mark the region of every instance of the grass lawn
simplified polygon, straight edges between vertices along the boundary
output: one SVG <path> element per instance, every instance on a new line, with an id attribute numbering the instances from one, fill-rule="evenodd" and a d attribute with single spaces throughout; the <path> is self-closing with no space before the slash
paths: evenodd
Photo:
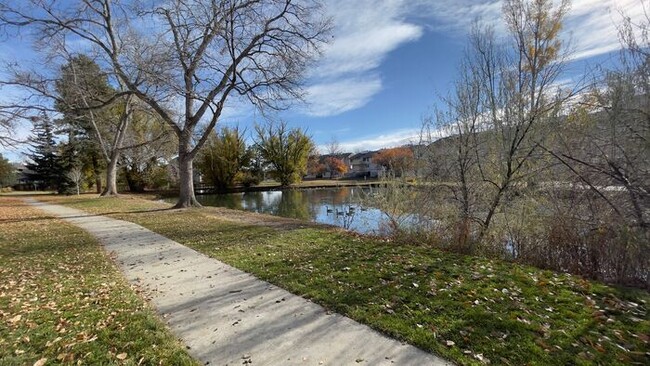
<path id="1" fill-rule="evenodd" d="M 117 199 L 47 198 L 75 207 L 95 212 L 113 212 L 112 216 L 132 221 L 273 283 L 397 338 L 461 364 L 549 365 L 650 364 L 650 320 L 648 313 L 650 294 L 646 291 L 609 286 L 577 277 L 510 263 L 452 254 L 429 248 L 359 236 L 327 228 L 252 224 L 218 216 L 219 210 L 211 208 L 146 212 L 147 209 L 169 207 L 163 204 L 130 197 Z"/>
<path id="2" fill-rule="evenodd" d="M 128 283 L 94 239 L 80 229 L 47 216 L 37 209 L 25 205 L 18 197 L 1 196 L 0 204 L 0 365 L 107 364 L 134 365 L 198 365 L 137 293 Z"/>

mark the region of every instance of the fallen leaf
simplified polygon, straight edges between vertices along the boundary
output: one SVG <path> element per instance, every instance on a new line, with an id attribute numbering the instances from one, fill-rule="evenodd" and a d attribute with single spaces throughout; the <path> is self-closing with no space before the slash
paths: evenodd
<path id="1" fill-rule="evenodd" d="M 19 314 L 15 316 L 8 321 L 12 324 L 14 324 L 18 322 L 22 319 L 22 315 L 20 314 Z"/>
<path id="2" fill-rule="evenodd" d="M 42 358 L 40 359 L 33 364 L 33 366 L 41 366 L 45 365 L 45 364 L 47 360 L 47 358 Z"/>
<path id="3" fill-rule="evenodd" d="M 127 353 L 121 353 L 117 355 L 116 354 L 116 358 L 120 360 L 125 360 L 127 357 Z"/>

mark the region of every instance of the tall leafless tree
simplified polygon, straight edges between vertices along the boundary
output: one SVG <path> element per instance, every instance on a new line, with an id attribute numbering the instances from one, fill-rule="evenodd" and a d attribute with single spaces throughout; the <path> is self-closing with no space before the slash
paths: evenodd
<path id="1" fill-rule="evenodd" d="M 482 59 L 477 67 L 485 95 L 484 104 L 486 131 L 480 138 L 485 138 L 485 158 L 478 159 L 478 166 L 481 178 L 490 187 L 485 215 L 482 220 L 479 240 L 486 234 L 505 194 L 516 184 L 526 178 L 530 162 L 540 153 L 538 142 L 547 132 L 549 119 L 559 112 L 563 104 L 574 92 L 558 90 L 554 84 L 563 71 L 568 55 L 564 49 L 559 36 L 563 19 L 569 8 L 569 2 L 565 0 L 555 7 L 551 0 L 509 0 L 504 2 L 503 11 L 512 41 L 510 48 L 505 50 L 495 49 L 494 41 L 477 39 L 474 46 Z"/>
<path id="2" fill-rule="evenodd" d="M 420 136 L 428 141 L 427 145 L 435 150 L 428 152 L 433 166 L 429 166 L 429 175 L 434 175 L 448 182 L 442 186 L 450 190 L 458 206 L 458 219 L 456 224 L 458 245 L 465 250 L 471 251 L 473 243 L 469 234 L 473 222 L 480 222 L 476 212 L 476 198 L 481 185 L 477 172 L 477 168 L 481 149 L 478 136 L 485 121 L 485 102 L 484 98 L 487 93 L 484 89 L 487 85 L 482 78 L 481 67 L 493 67 L 492 55 L 485 53 L 495 51 L 494 47 L 488 43 L 493 41 L 493 32 L 491 28 L 484 29 L 475 24 L 469 37 L 471 44 L 465 51 L 463 58 L 459 64 L 459 69 L 453 93 L 444 99 L 445 109 L 436 113 L 435 120 L 428 120 L 429 124 L 433 122 L 434 126 L 426 125 Z M 434 144 L 431 139 L 439 136 L 431 136 L 431 127 L 446 137 Z M 483 48 L 487 52 L 479 52 Z"/>
<path id="3" fill-rule="evenodd" d="M 176 208 L 198 205 L 194 196 L 192 161 L 219 120 L 229 98 L 238 94 L 258 107 L 276 109 L 283 108 L 292 100 L 301 96 L 300 82 L 304 69 L 318 53 L 319 45 L 326 40 L 329 23 L 322 15 L 321 6 L 317 0 L 196 0 L 188 1 L 174 0 L 166 2 L 144 1 L 81 0 L 76 2 L 42 1 L 32 0 L 19 4 L 4 0 L 0 6 L 1 20 L 3 25 L 35 27 L 46 38 L 62 33 L 92 45 L 94 50 L 114 71 L 120 83 L 159 114 L 162 120 L 170 126 L 178 138 L 178 158 L 180 181 L 180 196 Z M 180 110 L 178 115 L 169 111 Z"/>
<path id="4" fill-rule="evenodd" d="M 534 166 L 540 162 L 538 158 L 543 152 L 539 145 L 550 129 L 549 120 L 560 111 L 565 101 L 574 94 L 574 90 L 560 90 L 555 84 L 562 72 L 568 56 L 559 36 L 563 19 L 569 8 L 568 0 L 555 5 L 552 0 L 508 0 L 503 2 L 503 15 L 508 28 L 508 38 L 502 43 L 490 27 L 477 24 L 470 33 L 468 48 L 461 64 L 454 92 L 446 101 L 446 112 L 438 116 L 439 126 L 447 137 L 432 145 L 437 172 L 451 181 L 448 185 L 458 203 L 458 219 L 463 243 L 468 232 L 478 232 L 477 237 L 470 241 L 480 242 L 488 232 L 508 193 L 518 186 L 523 185 L 535 170 Z M 478 231 L 467 228 L 472 222 L 478 226 Z"/>
<path id="5" fill-rule="evenodd" d="M 338 155 L 343 153 L 343 151 L 340 143 L 336 137 L 332 136 L 326 146 L 326 153 L 329 155 Z"/>

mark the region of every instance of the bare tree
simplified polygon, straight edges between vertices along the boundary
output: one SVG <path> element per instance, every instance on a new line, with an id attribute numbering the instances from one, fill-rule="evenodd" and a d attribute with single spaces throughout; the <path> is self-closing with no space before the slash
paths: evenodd
<path id="1" fill-rule="evenodd" d="M 132 119 L 134 99 L 132 94 L 122 93 L 118 90 L 111 90 L 105 95 L 98 95 L 97 86 L 93 84 L 93 79 L 102 78 L 100 73 L 87 65 L 82 56 L 75 57 L 71 55 L 63 47 L 62 51 L 67 55 L 68 62 L 62 69 L 62 74 L 57 84 L 58 94 L 57 102 L 71 108 L 79 118 L 89 122 L 83 127 L 93 134 L 106 163 L 106 186 L 100 195 L 105 196 L 117 195 L 117 166 L 122 152 L 125 148 L 123 145 Z M 66 86 L 70 89 L 67 96 L 61 89 Z M 123 97 L 117 97 L 118 93 Z"/>
<path id="2" fill-rule="evenodd" d="M 458 247 L 471 252 L 473 243 L 470 237 L 471 222 L 481 222 L 476 212 L 477 196 L 482 186 L 477 171 L 481 148 L 478 135 L 485 117 L 484 89 L 487 85 L 482 78 L 481 67 L 493 67 L 493 57 L 485 52 L 494 52 L 494 47 L 487 43 L 493 41 L 492 29 L 482 29 L 475 25 L 470 36 L 471 46 L 466 50 L 459 67 L 459 74 L 456 80 L 453 94 L 444 99 L 446 110 L 437 112 L 434 128 L 446 136 L 435 144 L 431 141 L 432 135 L 428 129 L 423 130 L 421 134 L 435 150 L 430 152 L 430 162 L 436 166 L 429 166 L 430 173 L 449 182 L 442 186 L 450 190 L 458 206 L 458 220 L 456 224 Z M 487 50 L 482 54 L 481 49 Z"/>
<path id="3" fill-rule="evenodd" d="M 344 152 L 343 151 L 340 144 L 338 140 L 335 136 L 332 136 L 326 147 L 327 154 L 332 155 L 336 155 L 341 154 Z"/>
<path id="4" fill-rule="evenodd" d="M 12 137 L 14 134 L 14 126 L 11 118 L 4 117 L 0 114 L 0 146 L 7 147 L 14 146 L 18 141 Z"/>
<path id="5" fill-rule="evenodd" d="M 569 8 L 569 3 L 565 0 L 555 7 L 550 0 L 527 1 L 523 0 L 507 0 L 502 7 L 512 40 L 512 49 L 500 50 L 488 36 L 476 34 L 473 44 L 481 60 L 477 68 L 484 92 L 483 106 L 486 132 L 477 137 L 485 140 L 485 151 L 479 151 L 478 167 L 481 179 L 488 184 L 486 212 L 482 219 L 479 240 L 486 234 L 505 194 L 534 171 L 529 164 L 541 153 L 537 143 L 545 137 L 550 126 L 547 122 L 559 112 L 564 102 L 572 95 L 572 91 L 560 91 L 554 84 L 562 72 L 568 55 L 563 49 L 559 35 L 564 17 Z"/>
<path id="6" fill-rule="evenodd" d="M 67 178 L 71 180 L 75 185 L 76 189 L 76 194 L 79 195 L 80 193 L 80 186 L 84 176 L 82 170 L 77 167 L 73 167 L 67 174 Z"/>
<path id="7" fill-rule="evenodd" d="M 477 232 L 478 236 L 467 243 L 480 242 L 488 232 L 495 217 L 501 210 L 505 197 L 515 188 L 526 184 L 543 165 L 544 161 L 538 158 L 544 153 L 539 146 L 551 128 L 550 122 L 573 92 L 561 90 L 554 84 L 560 76 L 568 56 L 564 49 L 559 37 L 563 19 L 569 7 L 568 1 L 563 1 L 555 7 L 551 0 L 506 0 L 503 5 L 503 13 L 509 32 L 509 40 L 499 44 L 491 27 L 476 25 L 469 36 L 469 45 L 462 62 L 454 93 L 445 100 L 446 112 L 437 114 L 438 128 L 446 137 L 431 145 L 430 154 L 436 160 L 435 171 L 449 181 L 445 186 L 450 189 L 458 205 L 459 240 L 465 244 L 470 232 Z M 478 225 L 478 230 L 472 230 L 470 224 Z"/>
<path id="8" fill-rule="evenodd" d="M 330 24 L 322 16 L 321 6 L 317 0 L 231 0 L 215 1 L 207 0 L 156 2 L 135 2 L 136 6 L 105 0 L 83 0 L 75 4 L 31 0 L 24 7 L 7 0 L 0 5 L 0 20 L 4 25 L 36 27 L 46 38 L 62 33 L 89 43 L 113 70 L 121 85 L 155 110 L 172 129 L 178 138 L 178 155 L 180 182 L 180 196 L 176 208 L 198 205 L 194 196 L 192 162 L 218 121 L 226 103 L 232 95 L 242 96 L 258 107 L 276 109 L 285 107 L 291 100 L 301 97 L 299 83 L 303 70 L 318 52 L 318 47 L 325 39 Z M 171 112 L 177 109 L 182 111 L 178 116 Z"/>
<path id="9" fill-rule="evenodd" d="M 647 229 L 650 225 L 650 165 L 647 160 L 650 155 L 650 43 L 650 3 L 642 1 L 645 10 L 643 20 L 635 25 L 629 17 L 623 16 L 623 20 L 619 27 L 619 36 L 622 48 L 620 68 L 613 70 L 605 70 L 582 100 L 579 108 L 575 110 L 572 117 L 580 119 L 582 123 L 574 124 L 570 134 L 563 139 L 561 146 L 547 150 L 578 177 L 580 183 L 596 193 L 597 198 L 605 201 L 613 212 L 628 225 L 641 227 Z M 620 191 L 624 193 L 611 194 Z"/>

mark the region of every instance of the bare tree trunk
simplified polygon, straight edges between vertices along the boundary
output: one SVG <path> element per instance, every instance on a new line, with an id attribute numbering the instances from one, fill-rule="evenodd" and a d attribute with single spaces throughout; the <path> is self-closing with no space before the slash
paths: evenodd
<path id="1" fill-rule="evenodd" d="M 496 211 L 499 206 L 504 192 L 506 188 L 500 188 L 494 197 L 491 203 L 487 213 L 486 217 L 481 226 L 481 229 L 479 233 L 478 242 L 481 242 L 488 231 L 493 218 Z"/>
<path id="2" fill-rule="evenodd" d="M 101 195 L 102 191 L 102 183 L 100 171 L 98 164 L 98 162 L 97 158 L 93 153 L 92 161 L 93 173 L 95 177 L 96 193 Z"/>
<path id="3" fill-rule="evenodd" d="M 120 154 L 114 153 L 111 158 L 107 166 L 106 175 L 106 186 L 104 190 L 101 195 L 102 197 L 110 196 L 114 196 L 118 195 L 116 180 L 117 176 L 117 163 L 119 155 Z"/>
<path id="4" fill-rule="evenodd" d="M 106 188 L 101 196 L 114 196 L 118 194 L 116 181 L 117 177 L 117 164 L 121 154 L 121 149 L 131 117 L 131 111 L 132 96 L 130 95 L 126 97 L 124 107 L 124 112 L 120 120 L 113 144 L 113 148 L 111 149 L 110 158 L 107 167 L 107 176 Z"/>
<path id="5" fill-rule="evenodd" d="M 190 140 L 191 134 L 186 133 L 180 138 L 178 163 L 179 165 L 179 178 L 180 183 L 179 192 L 179 197 L 178 201 L 174 207 L 175 208 L 199 207 L 201 206 L 196 199 L 194 189 L 193 178 L 193 167 L 194 153 L 193 155 Z"/>

